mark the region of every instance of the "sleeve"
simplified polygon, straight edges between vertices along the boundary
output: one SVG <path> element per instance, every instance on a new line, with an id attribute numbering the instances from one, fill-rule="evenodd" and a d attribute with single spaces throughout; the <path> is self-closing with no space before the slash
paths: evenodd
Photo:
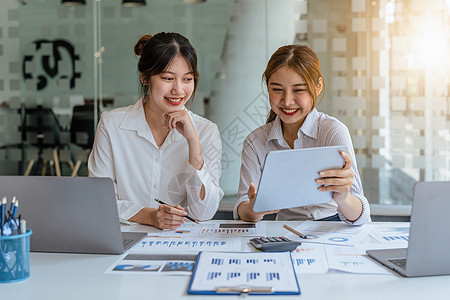
<path id="1" fill-rule="evenodd" d="M 205 138 L 200 139 L 204 141 L 201 145 L 204 162 L 201 170 L 197 170 L 191 166 L 190 167 L 192 174 L 186 183 L 187 203 L 187 210 L 193 217 L 199 220 L 209 220 L 216 214 L 220 201 L 224 194 L 219 185 L 219 181 L 221 174 L 222 145 L 219 131 L 216 124 L 210 123 L 209 127 L 204 131 L 211 134 Z M 202 201 L 199 196 L 200 195 L 202 184 L 205 188 L 205 197 Z"/>
<path id="2" fill-rule="evenodd" d="M 120 221 L 121 222 L 127 224 L 136 224 L 127 220 L 141 210 L 143 206 L 135 204 L 129 200 L 119 199 L 117 188 L 117 181 L 113 150 L 111 142 L 111 137 L 104 119 L 104 115 L 103 113 L 98 125 L 92 151 L 91 151 L 88 162 L 89 177 L 108 177 L 112 179 L 114 184 Z"/>
<path id="3" fill-rule="evenodd" d="M 258 158 L 257 152 L 251 140 L 247 137 L 248 138 L 244 141 L 243 148 L 241 158 L 242 163 L 240 173 L 240 179 L 238 193 L 238 199 L 235 204 L 233 210 L 233 216 L 236 220 L 240 219 L 237 210 L 238 207 L 242 202 L 249 201 L 248 194 L 248 190 L 251 182 L 253 182 L 257 188 L 261 175 L 262 163 Z"/>
<path id="4" fill-rule="evenodd" d="M 326 140 L 330 143 L 326 146 L 338 146 L 343 145 L 347 147 L 350 155 L 352 159 L 352 164 L 351 168 L 354 175 L 353 183 L 350 189 L 350 193 L 361 201 L 363 208 L 361 216 L 356 220 L 352 222 L 346 219 L 345 217 L 338 208 L 338 214 L 341 220 L 347 224 L 356 225 L 361 225 L 365 223 L 370 220 L 370 208 L 368 200 L 364 195 L 363 189 L 359 172 L 357 166 L 356 158 L 350 134 L 347 127 L 343 123 L 342 125 L 329 131 L 329 136 Z"/>

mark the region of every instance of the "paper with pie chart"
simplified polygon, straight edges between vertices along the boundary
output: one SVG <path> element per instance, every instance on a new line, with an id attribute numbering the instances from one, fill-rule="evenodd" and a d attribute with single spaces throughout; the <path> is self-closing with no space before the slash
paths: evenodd
<path id="1" fill-rule="evenodd" d="M 284 235 L 290 239 L 300 241 L 303 243 L 316 243 L 346 246 L 356 246 L 367 236 L 368 232 L 371 228 L 368 226 L 352 226 L 341 222 L 319 221 L 306 221 L 294 229 L 307 236 L 307 239 L 302 239 L 293 233 L 286 230 L 288 232 Z"/>

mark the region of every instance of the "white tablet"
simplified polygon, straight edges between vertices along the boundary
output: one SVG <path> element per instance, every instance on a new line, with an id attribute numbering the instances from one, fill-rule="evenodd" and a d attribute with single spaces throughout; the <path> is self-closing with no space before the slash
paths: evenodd
<path id="1" fill-rule="evenodd" d="M 331 146 L 329 147 L 319 147 L 313 148 L 272 151 L 267 154 L 257 191 L 257 195 L 255 200 L 254 211 L 259 212 L 326 203 L 332 201 L 332 192 L 326 192 L 317 190 L 320 185 L 314 181 L 319 177 L 319 172 L 328 169 L 341 169 L 344 164 L 344 160 L 338 151 L 341 150 L 348 153 L 347 146 Z"/>

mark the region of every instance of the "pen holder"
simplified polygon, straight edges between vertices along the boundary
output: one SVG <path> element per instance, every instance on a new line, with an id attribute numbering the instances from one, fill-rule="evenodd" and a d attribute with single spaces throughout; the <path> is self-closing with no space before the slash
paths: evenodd
<path id="1" fill-rule="evenodd" d="M 30 237 L 33 230 L 27 229 L 26 233 L 22 234 L 6 236 L 0 236 L 0 283 L 7 283 L 21 281 L 29 278 L 30 274 Z"/>

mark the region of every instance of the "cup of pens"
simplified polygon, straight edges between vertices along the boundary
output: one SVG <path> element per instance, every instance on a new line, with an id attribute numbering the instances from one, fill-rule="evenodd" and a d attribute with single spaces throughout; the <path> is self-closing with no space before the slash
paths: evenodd
<path id="1" fill-rule="evenodd" d="M 21 214 L 17 219 L 16 217 L 18 206 L 18 201 L 14 196 L 9 210 L 7 210 L 7 200 L 4 196 L 0 204 L 0 283 L 7 283 L 21 281 L 30 277 L 30 237 L 32 233 L 31 229 L 26 229 L 26 221 L 21 219 Z"/>
<path id="2" fill-rule="evenodd" d="M 29 278 L 30 274 L 30 237 L 33 231 L 27 228 L 26 233 L 6 236 L 0 236 L 0 283 L 7 283 L 21 281 Z"/>

